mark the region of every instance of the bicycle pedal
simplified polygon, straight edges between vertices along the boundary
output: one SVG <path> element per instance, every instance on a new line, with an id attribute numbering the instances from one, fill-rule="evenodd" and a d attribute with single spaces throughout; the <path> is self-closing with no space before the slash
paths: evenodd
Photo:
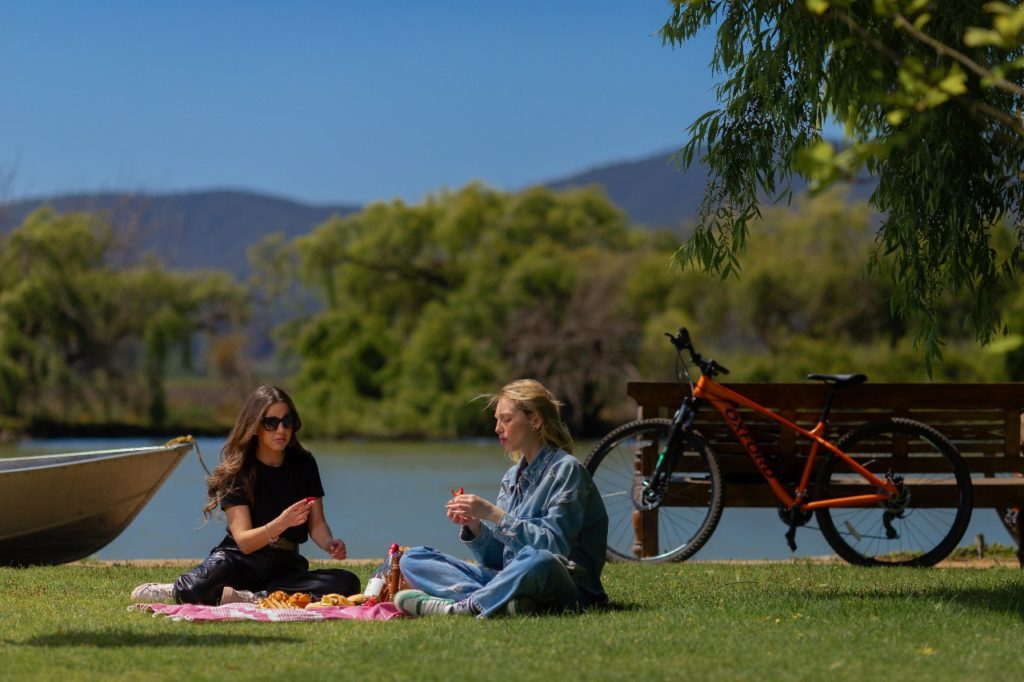
<path id="1" fill-rule="evenodd" d="M 786 540 L 791 552 L 795 552 L 797 550 L 797 546 L 795 540 L 796 530 L 797 526 L 790 526 L 790 528 L 785 535 Z"/>

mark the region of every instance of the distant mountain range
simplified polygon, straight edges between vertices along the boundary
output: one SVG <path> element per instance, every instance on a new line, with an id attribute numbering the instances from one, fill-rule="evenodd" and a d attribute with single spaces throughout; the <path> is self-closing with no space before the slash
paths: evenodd
<path id="1" fill-rule="evenodd" d="M 0 231 L 6 232 L 23 222 L 30 213 L 45 204 L 60 212 L 96 212 L 106 214 L 117 231 L 129 241 L 128 247 L 140 253 L 151 252 L 169 266 L 188 269 L 224 269 L 240 276 L 248 272 L 246 249 L 269 234 L 282 231 L 289 238 L 306 233 L 332 216 L 358 211 L 361 207 L 353 205 L 313 206 L 285 199 L 244 191 L 213 190 L 176 194 L 103 193 L 59 196 L 11 202 L 0 207 Z"/>
<path id="2" fill-rule="evenodd" d="M 55 196 L 15 201 L 0 205 L 0 231 L 7 232 L 23 222 L 32 211 L 47 204 L 60 213 L 82 211 L 103 212 L 136 253 L 151 252 L 168 265 L 189 269 L 209 268 L 227 270 L 241 277 L 248 274 L 247 248 L 268 235 L 279 231 L 289 238 L 307 233 L 333 215 L 343 216 L 361 209 L 357 204 L 311 205 L 258 193 L 227 190 L 214 190 L 174 194 L 106 193 Z M 672 162 L 670 150 L 637 160 L 612 163 L 559 179 L 538 183 L 556 189 L 596 185 L 602 186 L 609 198 L 638 225 L 676 229 L 694 220 L 708 179 L 705 169 L 696 165 L 683 175 Z M 864 193 L 855 188 L 855 195 Z"/>
<path id="3" fill-rule="evenodd" d="M 687 222 L 694 221 L 707 184 L 708 174 L 704 167 L 696 164 L 683 174 L 672 160 L 672 150 L 635 160 L 612 163 L 578 173 L 565 178 L 543 183 L 555 190 L 595 185 L 603 187 L 608 197 L 636 223 L 644 226 L 674 229 Z"/>

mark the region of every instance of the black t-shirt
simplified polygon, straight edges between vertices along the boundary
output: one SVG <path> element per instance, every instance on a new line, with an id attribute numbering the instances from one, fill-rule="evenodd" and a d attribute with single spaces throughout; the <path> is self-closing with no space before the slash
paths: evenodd
<path id="1" fill-rule="evenodd" d="M 323 497 L 324 493 L 317 465 L 311 453 L 289 447 L 280 467 L 271 467 L 257 460 L 254 493 L 255 509 L 250 508 L 252 527 L 256 528 L 273 521 L 284 509 L 306 497 Z M 304 543 L 308 538 L 307 525 L 288 528 L 281 537 L 296 543 Z M 250 505 L 245 495 L 240 493 L 236 495 L 226 495 L 221 502 L 222 509 L 237 505 Z M 225 541 L 234 544 L 229 533 Z"/>

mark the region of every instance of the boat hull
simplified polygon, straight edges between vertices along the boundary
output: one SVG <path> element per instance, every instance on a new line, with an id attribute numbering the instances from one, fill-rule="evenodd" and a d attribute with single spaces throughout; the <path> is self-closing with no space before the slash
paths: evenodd
<path id="1" fill-rule="evenodd" d="M 0 565 L 60 564 L 84 558 L 98 551 L 111 542 L 128 526 L 192 447 L 190 441 L 170 446 L 9 459 L 0 461 L 0 556 Z"/>

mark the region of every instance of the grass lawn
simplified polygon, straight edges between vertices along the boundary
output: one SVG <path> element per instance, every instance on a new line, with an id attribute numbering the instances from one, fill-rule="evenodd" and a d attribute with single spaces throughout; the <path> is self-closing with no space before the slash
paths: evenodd
<path id="1" fill-rule="evenodd" d="M 751 565 L 691 562 L 650 566 L 611 564 L 605 571 L 605 584 L 616 605 L 611 610 L 581 615 L 489 619 L 429 618 L 376 622 L 270 623 L 185 623 L 127 611 L 129 589 L 141 581 L 171 581 L 182 568 L 168 567 L 77 565 L 20 569 L 0 568 L 0 680 L 157 679 L 228 681 L 246 679 L 313 680 L 519 680 L 836 680 L 857 679 L 998 680 L 1014 678 L 1024 667 L 1024 571 L 1015 568 L 867 569 L 840 564 L 778 563 Z M 370 566 L 353 566 L 365 582 Z"/>

